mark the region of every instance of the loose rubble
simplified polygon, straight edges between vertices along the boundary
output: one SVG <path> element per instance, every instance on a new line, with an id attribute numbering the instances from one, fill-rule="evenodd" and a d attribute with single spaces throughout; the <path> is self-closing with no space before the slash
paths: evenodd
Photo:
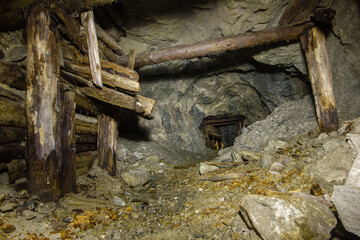
<path id="1" fill-rule="evenodd" d="M 193 163 L 189 160 L 191 155 L 169 154 L 164 149 L 156 148 L 153 142 L 143 142 L 135 155 L 131 152 L 126 153 L 129 159 L 117 159 L 118 173 L 112 178 L 96 166 L 88 173 L 77 178 L 77 193 L 68 194 L 58 202 L 41 203 L 37 196 L 32 196 L 25 191 L 17 192 L 11 187 L 6 176 L 1 177 L 4 181 L 0 197 L 1 223 L 2 239 L 234 239 L 292 239 L 336 239 L 339 232 L 337 214 L 349 232 L 340 232 L 356 239 L 357 229 L 357 213 L 358 186 L 344 185 L 351 167 L 357 165 L 354 161 L 357 154 L 356 148 L 349 138 L 349 134 L 357 134 L 360 119 L 354 120 L 350 129 L 342 127 L 339 131 L 327 134 L 318 134 L 313 106 L 305 99 L 299 102 L 288 103 L 275 110 L 269 117 L 248 127 L 248 131 L 237 138 L 233 147 L 219 152 L 220 156 L 214 156 L 204 159 L 194 158 Z M 135 149 L 139 142 L 124 141 L 120 144 L 128 145 L 130 149 Z M 234 154 L 241 156 L 240 160 L 233 158 Z M 302 120 L 299 116 L 309 116 Z M 263 134 L 267 134 L 268 139 L 264 139 Z M 254 141 L 259 141 L 259 145 L 254 145 Z M 245 135 L 250 140 L 245 142 Z M 284 108 L 290 108 L 290 112 Z M 293 135 L 287 135 L 290 131 Z"/>

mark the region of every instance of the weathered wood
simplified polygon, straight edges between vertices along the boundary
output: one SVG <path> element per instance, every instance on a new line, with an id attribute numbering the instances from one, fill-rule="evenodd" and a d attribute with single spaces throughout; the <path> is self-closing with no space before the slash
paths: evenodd
<path id="1" fill-rule="evenodd" d="M 230 180 L 243 178 L 246 175 L 242 174 L 231 173 L 227 174 L 216 174 L 208 176 L 201 176 L 197 179 L 199 180 L 204 181 L 214 181 L 212 182 L 219 181 Z"/>
<path id="2" fill-rule="evenodd" d="M 26 163 L 25 159 L 15 159 L 13 160 L 7 164 L 7 168 L 9 177 L 10 183 L 14 183 L 15 181 L 24 177 L 26 177 Z"/>
<path id="3" fill-rule="evenodd" d="M 25 99 L 25 92 L 20 90 L 14 89 L 16 88 L 11 88 L 11 87 L 5 84 L 0 83 L 0 98 L 7 99 L 17 102 L 23 102 Z"/>
<path id="4" fill-rule="evenodd" d="M 25 132 L 25 128 L 14 127 L 6 126 L 1 126 L 0 124 L 0 144 L 19 143 L 25 141 L 25 137 L 26 133 Z"/>
<path id="5" fill-rule="evenodd" d="M 135 97 L 116 91 L 115 90 L 104 87 L 101 90 L 93 87 L 79 87 L 78 90 L 85 95 L 99 100 L 106 103 L 111 104 L 115 106 L 132 110 L 136 109 L 135 108 L 136 101 Z"/>
<path id="6" fill-rule="evenodd" d="M 134 70 L 135 65 L 136 53 L 135 49 L 131 49 L 129 50 L 128 59 L 128 68 Z"/>
<path id="7" fill-rule="evenodd" d="M 99 40 L 98 42 L 100 53 L 102 53 L 104 57 L 99 56 L 101 57 L 100 61 L 103 60 L 114 61 L 116 60 L 116 56 L 112 51 L 112 50 L 107 47 L 103 42 Z"/>
<path id="8" fill-rule="evenodd" d="M 2 83 L 8 85 L 13 88 L 24 90 L 26 89 L 26 73 L 18 64 L 6 62 L 4 61 L 0 61 L 0 83 Z"/>
<path id="9" fill-rule="evenodd" d="M 97 151 L 92 151 L 94 152 L 87 152 L 77 153 L 76 156 L 76 175 L 77 177 L 88 172 L 92 167 L 97 158 Z"/>
<path id="10" fill-rule="evenodd" d="M 97 137 L 93 135 L 78 134 L 77 136 L 76 134 L 76 144 L 96 144 L 97 142 Z"/>
<path id="11" fill-rule="evenodd" d="M 117 54 L 120 55 L 124 55 L 124 53 L 119 44 L 103 29 L 97 24 L 96 25 L 96 29 L 97 37 L 102 41 L 113 51 Z"/>
<path id="12" fill-rule="evenodd" d="M 96 118 L 86 116 L 79 114 L 75 114 L 75 130 L 76 134 L 84 134 L 96 136 L 97 134 L 97 130 L 98 122 Z"/>
<path id="13" fill-rule="evenodd" d="M 109 175 L 116 175 L 116 156 L 118 129 L 117 131 L 118 123 L 112 118 L 103 114 L 98 117 L 98 162 L 99 166 L 107 171 Z"/>
<path id="14" fill-rule="evenodd" d="M 101 71 L 102 78 L 103 80 L 103 84 L 108 86 L 121 88 L 122 89 L 135 92 L 139 92 L 140 90 L 140 84 L 137 82 L 125 77 L 117 75 L 112 74 L 105 71 Z M 75 73 L 75 74 L 80 76 L 86 78 L 90 76 L 91 72 L 89 67 L 73 64 L 67 60 L 64 61 L 65 65 L 65 69 L 66 71 Z"/>
<path id="15" fill-rule="evenodd" d="M 3 163 L 7 163 L 14 159 L 21 159 L 25 158 L 25 152 L 26 146 L 22 144 L 7 144 L 5 145 L 0 145 L 0 162 Z"/>
<path id="16" fill-rule="evenodd" d="M 139 76 L 137 72 L 132 69 L 125 67 L 122 66 L 112 62 L 102 60 L 101 62 L 102 68 L 106 68 L 114 70 L 117 73 L 121 75 L 123 75 L 128 78 L 134 81 L 139 81 Z"/>
<path id="17" fill-rule="evenodd" d="M 57 19 L 61 20 L 64 25 L 59 24 L 58 27 L 61 33 L 67 37 L 78 49 L 84 53 L 88 52 L 87 51 L 87 45 L 86 40 L 83 33 L 81 32 L 81 28 L 80 24 L 77 20 L 70 16 L 61 8 L 57 9 L 53 9 L 51 13 L 57 17 Z"/>
<path id="18" fill-rule="evenodd" d="M 88 10 L 90 11 L 82 12 L 81 15 L 81 21 L 86 33 L 87 47 L 91 73 L 93 82 L 95 85 L 101 88 L 103 87 L 102 80 L 101 67 L 99 54 L 98 43 L 96 32 L 94 15 L 92 10 Z"/>
<path id="19" fill-rule="evenodd" d="M 78 85 L 83 86 L 93 87 L 92 86 L 94 85 L 91 82 L 77 75 L 72 73 L 65 70 L 61 70 L 61 77 L 65 78 L 68 81 L 72 84 L 76 86 Z"/>
<path id="20" fill-rule="evenodd" d="M 185 59 L 204 56 L 215 53 L 220 53 L 246 48 L 254 47 L 267 44 L 297 39 L 308 30 L 315 26 L 311 21 L 294 26 L 288 26 L 278 27 L 261 31 L 242 34 L 230 37 L 226 37 L 199 42 L 193 44 L 174 47 L 152 51 L 140 53 L 136 55 L 136 59 L 135 66 L 140 67 L 142 66 L 155 64 L 178 59 Z M 122 56 L 117 59 L 116 63 L 120 65 L 127 65 L 128 60 L 128 56 Z"/>
<path id="21" fill-rule="evenodd" d="M 25 107 L 25 103 L 24 101 L 20 102 L 11 101 L 11 100 L 4 99 L 0 97 L 0 125 L 6 126 L 19 127 L 25 128 L 26 126 Z"/>
<path id="22" fill-rule="evenodd" d="M 321 2 L 321 0 L 290 0 L 284 12 L 279 21 L 278 25 L 281 26 L 297 23 L 302 22 L 308 20 L 309 17 L 311 13 Z"/>
<path id="23" fill-rule="evenodd" d="M 62 159 L 63 159 L 62 163 L 61 182 L 61 186 L 63 193 L 75 192 L 76 188 L 76 160 L 75 156 L 76 152 L 75 147 L 76 147 L 75 136 L 75 93 L 70 91 L 61 92 L 61 137 Z"/>
<path id="24" fill-rule="evenodd" d="M 318 28 L 314 28 L 310 30 L 300 38 L 302 47 L 305 53 L 315 102 L 320 132 L 329 132 L 337 130 L 339 126 L 338 116 L 337 114 L 332 81 L 333 78 L 326 48 L 326 42 L 324 33 Z"/>
<path id="25" fill-rule="evenodd" d="M 19 29 L 24 28 L 26 24 L 25 14 L 30 6 L 36 3 L 44 5 L 46 7 L 57 9 L 63 9 L 71 11 L 81 11 L 93 8 L 94 7 L 103 5 L 111 3 L 117 0 L 85 0 L 87 1 L 79 0 L 65 0 L 61 1 L 55 0 L 4 0 L 0 2 L 0 14 L 1 18 L 0 25 L 0 32 Z"/>
<path id="26" fill-rule="evenodd" d="M 59 179 L 61 171 L 60 167 L 62 160 L 60 129 L 60 100 L 59 81 L 60 69 L 58 57 L 58 41 L 55 27 L 52 23 L 51 17 L 48 11 L 41 5 L 32 7 L 27 26 L 27 42 L 28 46 L 27 59 L 27 74 L 26 78 L 27 86 L 26 110 L 27 128 L 27 175 L 29 191 L 34 194 L 38 195 L 42 201 L 52 201 L 57 200 L 61 197 L 62 193 Z"/>
<path id="27" fill-rule="evenodd" d="M 87 152 L 92 151 L 96 151 L 97 149 L 97 145 L 96 143 L 94 144 L 77 144 L 76 147 L 76 153 Z"/>

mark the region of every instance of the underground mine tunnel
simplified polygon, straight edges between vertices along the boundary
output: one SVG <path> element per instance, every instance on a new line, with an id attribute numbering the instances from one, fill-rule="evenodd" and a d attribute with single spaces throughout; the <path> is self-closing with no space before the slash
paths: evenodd
<path id="1" fill-rule="evenodd" d="M 160 239 L 359 239 L 360 159 L 360 61 L 359 0 L 255 0 L 179 0 L 90 0 L 84 1 L 0 0 L 0 239 Z"/>

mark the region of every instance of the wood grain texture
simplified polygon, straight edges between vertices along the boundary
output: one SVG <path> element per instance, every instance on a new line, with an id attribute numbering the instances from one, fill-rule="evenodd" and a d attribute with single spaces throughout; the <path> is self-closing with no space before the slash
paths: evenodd
<path id="1" fill-rule="evenodd" d="M 108 174 L 114 176 L 116 173 L 116 148 L 117 150 L 118 123 L 114 119 L 106 115 L 103 114 L 98 117 L 98 162 L 99 166 L 108 172 Z"/>
<path id="2" fill-rule="evenodd" d="M 97 86 L 101 88 L 103 87 L 102 80 L 101 71 L 101 67 L 99 53 L 98 42 L 96 32 L 95 22 L 94 15 L 92 10 L 90 10 L 81 13 L 81 21 L 86 33 L 87 47 L 90 66 L 93 83 Z"/>
<path id="3" fill-rule="evenodd" d="M 48 10 L 41 6 L 33 6 L 28 19 L 27 30 L 27 41 L 28 45 L 26 82 L 27 82 L 26 110 L 27 128 L 27 169 L 28 187 L 30 192 L 39 196 L 42 201 L 53 201 L 57 200 L 61 197 L 62 193 L 59 179 L 61 171 L 60 167 L 62 163 L 61 141 L 60 130 L 61 109 L 59 83 L 60 68 L 58 56 L 58 35 L 56 32 L 56 26 L 52 24 L 52 20 Z"/>
<path id="4" fill-rule="evenodd" d="M 314 97 L 315 100 L 316 110 L 319 126 L 321 132 L 328 132 L 335 131 L 339 128 L 339 123 L 333 91 L 333 78 L 327 52 L 325 36 L 323 32 L 318 28 L 313 28 L 301 37 L 301 44 L 305 54 Z"/>

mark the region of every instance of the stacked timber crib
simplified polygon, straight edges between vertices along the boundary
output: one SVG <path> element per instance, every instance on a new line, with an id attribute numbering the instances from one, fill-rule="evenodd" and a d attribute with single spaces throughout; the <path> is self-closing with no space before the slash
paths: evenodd
<path id="1" fill-rule="evenodd" d="M 80 13 L 81 25 L 76 18 L 70 16 L 60 8 L 50 10 L 40 5 L 36 5 L 31 8 L 27 21 L 27 59 L 22 62 L 8 62 L 0 60 L 0 132 L 1 136 L 0 141 L 1 170 L 9 173 L 10 181 L 17 190 L 27 188 L 32 193 L 38 195 L 42 201 L 57 200 L 65 194 L 76 190 L 76 177 L 87 172 L 95 162 L 113 176 L 116 172 L 116 154 L 118 130 L 117 119 L 128 111 L 135 111 L 139 116 L 149 119 L 153 119 L 152 111 L 155 101 L 137 94 L 140 90 L 139 77 L 134 69 L 135 53 L 131 50 L 128 67 L 121 66 L 112 62 L 105 55 L 117 57 L 123 53 L 117 42 L 95 23 L 92 10 Z"/>

